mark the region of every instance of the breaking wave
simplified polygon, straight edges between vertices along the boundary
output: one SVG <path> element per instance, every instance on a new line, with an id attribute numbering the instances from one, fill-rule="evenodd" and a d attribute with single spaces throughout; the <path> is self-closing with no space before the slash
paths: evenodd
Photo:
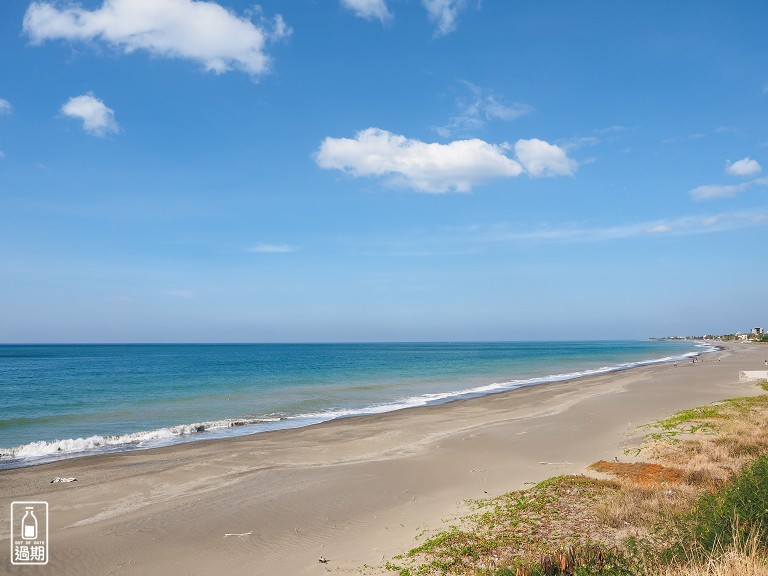
<path id="1" fill-rule="evenodd" d="M 300 414 L 271 414 L 255 418 L 230 419 L 179 425 L 147 431 L 107 436 L 94 435 L 84 438 L 37 441 L 11 448 L 0 448 L 0 469 L 24 466 L 83 455 L 159 447 L 188 441 L 239 436 L 278 429 L 295 428 L 347 417 L 377 414 L 408 408 L 440 404 L 454 400 L 472 398 L 542 384 L 571 380 L 652 365 L 685 360 L 719 348 L 699 344 L 703 351 L 649 360 L 623 363 L 584 371 L 564 373 L 524 379 L 516 379 L 455 391 L 410 396 L 387 402 L 360 407 L 338 407 Z"/>

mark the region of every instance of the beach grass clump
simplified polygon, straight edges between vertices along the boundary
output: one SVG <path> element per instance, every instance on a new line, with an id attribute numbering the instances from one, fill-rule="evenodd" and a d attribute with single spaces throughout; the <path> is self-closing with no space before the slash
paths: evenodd
<path id="1" fill-rule="evenodd" d="M 583 476 L 561 476 L 546 480 L 528 489 L 506 493 L 498 497 L 470 502 L 474 512 L 456 525 L 432 535 L 420 545 L 401 557 L 402 564 L 388 566 L 405 576 L 428 575 L 494 575 L 498 569 L 513 567 L 522 574 L 537 574 L 536 570 L 547 565 L 546 559 L 560 557 L 571 551 L 576 559 L 584 557 L 586 550 L 595 550 L 599 547 L 604 558 L 612 557 L 609 548 L 595 543 L 595 538 L 610 539 L 596 512 L 596 503 L 618 488 L 617 483 Z"/>
<path id="2" fill-rule="evenodd" d="M 670 417 L 641 427 L 641 429 L 651 429 L 655 431 L 649 433 L 646 437 L 653 440 L 663 440 L 673 442 L 679 441 L 680 436 L 688 434 L 714 434 L 717 429 L 716 420 L 722 417 L 722 409 L 723 403 L 716 404 L 678 411 Z"/>
<path id="3" fill-rule="evenodd" d="M 675 487 L 632 485 L 627 483 L 614 493 L 596 504 L 596 513 L 604 524 L 615 531 L 614 539 L 620 541 L 629 537 L 638 538 L 648 538 L 654 534 L 656 525 L 667 522 L 690 510 L 691 505 L 698 492 L 683 484 Z"/>
<path id="4" fill-rule="evenodd" d="M 529 561 L 514 568 L 506 567 L 497 571 L 493 576 L 505 576 L 511 574 L 515 576 L 633 576 L 637 575 L 637 569 L 625 555 L 617 549 L 611 549 L 603 545 L 594 543 L 577 546 L 572 546 L 554 553 L 544 555 L 533 562 Z"/>
<path id="5" fill-rule="evenodd" d="M 713 403 L 709 405 L 678 411 L 668 418 L 642 426 L 639 429 L 653 430 L 646 435 L 646 440 L 676 443 L 691 435 L 719 435 L 722 431 L 724 425 L 733 422 L 734 416 L 742 416 L 756 411 L 762 414 L 768 409 L 768 394 L 762 394 L 757 396 L 733 398 Z M 760 381 L 757 386 L 768 392 L 768 381 Z"/>
<path id="6" fill-rule="evenodd" d="M 768 556 L 763 545 L 759 543 L 760 539 L 755 533 L 745 541 L 737 539 L 727 546 L 721 546 L 708 555 L 691 555 L 683 562 L 674 562 L 659 566 L 652 574 L 659 576 L 768 576 Z"/>
<path id="7" fill-rule="evenodd" d="M 735 415 L 742 415 L 753 410 L 763 410 L 768 409 L 768 395 L 764 394 L 759 396 L 728 399 L 704 406 L 679 411 L 668 418 L 641 426 L 640 429 L 653 430 L 644 437 L 648 440 L 675 443 L 680 442 L 683 437 L 688 437 L 692 435 L 715 435 L 720 433 L 725 423 L 730 422 Z"/>
<path id="8" fill-rule="evenodd" d="M 768 420 L 768 393 L 756 396 L 730 399 L 706 406 L 678 412 L 667 419 L 642 427 L 653 431 L 646 435 L 644 445 L 636 452 L 645 454 L 653 461 L 681 471 L 685 476 L 685 484 L 698 487 L 711 492 L 717 490 L 735 476 L 742 467 L 760 455 L 768 454 L 768 428 L 765 424 Z M 768 384 L 761 382 L 761 386 L 764 390 Z"/>
<path id="9" fill-rule="evenodd" d="M 731 483 L 716 492 L 703 494 L 692 511 L 683 517 L 679 525 L 684 527 L 678 540 L 696 543 L 696 551 L 704 557 L 724 546 L 733 546 L 742 550 L 750 543 L 764 549 L 768 549 L 768 463 L 768 456 L 761 456 L 745 467 L 734 477 Z M 671 549 L 680 556 L 679 546 Z"/>

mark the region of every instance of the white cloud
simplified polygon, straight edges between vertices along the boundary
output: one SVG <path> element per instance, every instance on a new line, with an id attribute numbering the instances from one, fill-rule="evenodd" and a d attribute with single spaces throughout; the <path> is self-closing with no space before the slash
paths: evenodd
<path id="1" fill-rule="evenodd" d="M 664 144 L 673 144 L 695 140 L 701 140 L 707 137 L 703 134 L 699 133 L 694 133 L 687 136 L 682 137 L 670 138 L 663 139 L 662 142 Z"/>
<path id="2" fill-rule="evenodd" d="M 120 128 L 115 121 L 115 112 L 92 94 L 84 94 L 69 99 L 61 108 L 62 114 L 71 118 L 75 118 L 83 121 L 83 129 L 90 134 L 97 136 L 104 136 L 110 132 L 119 132 Z"/>
<path id="3" fill-rule="evenodd" d="M 114 111 L 106 106 L 102 101 L 90 94 L 70 98 L 62 107 L 60 112 L 69 117 L 82 120 L 85 131 L 92 135 L 103 136 L 111 132 L 115 133 L 119 131 L 119 127 L 114 118 Z"/>
<path id="4" fill-rule="evenodd" d="M 558 144 L 566 151 L 578 150 L 585 147 L 595 146 L 601 143 L 600 138 L 593 136 L 577 136 L 562 140 Z"/>
<path id="5" fill-rule="evenodd" d="M 495 225 L 484 230 L 473 227 L 468 230 L 470 239 L 479 242 L 537 241 L 571 242 L 583 241 L 588 242 L 612 241 L 620 239 L 645 238 L 662 235 L 675 236 L 686 236 L 707 234 L 768 225 L 768 214 L 763 211 L 744 211 L 723 213 L 705 216 L 694 215 L 675 218 L 604 227 L 587 227 L 575 225 L 558 227 L 547 227 L 527 231 L 511 230 L 505 225 Z"/>
<path id="6" fill-rule="evenodd" d="M 435 24 L 437 35 L 446 35 L 456 30 L 458 13 L 462 10 L 467 1 L 463 0 L 421 0 L 424 6 L 430 19 Z"/>
<path id="7" fill-rule="evenodd" d="M 496 146 L 477 139 L 455 141 L 448 144 L 428 143 L 398 135 L 376 128 L 369 128 L 358 133 L 354 139 L 327 137 L 314 157 L 320 168 L 341 170 L 357 177 L 369 176 L 386 177 L 391 185 L 410 187 L 424 192 L 443 193 L 451 191 L 467 192 L 475 185 L 495 178 L 516 176 L 523 172 L 519 163 L 505 155 L 506 146 Z"/>
<path id="8" fill-rule="evenodd" d="M 264 51 L 266 42 L 290 34 L 290 30 L 279 15 L 269 22 L 262 20 L 257 26 L 248 18 L 238 16 L 214 2 L 186 0 L 105 0 L 100 8 L 88 10 L 76 5 L 66 5 L 61 8 L 50 2 L 33 2 L 25 13 L 23 28 L 35 43 L 58 39 L 86 41 L 101 40 L 128 53 L 138 50 L 145 50 L 156 56 L 188 59 L 201 63 L 207 70 L 220 73 L 235 69 L 256 75 L 267 72 L 270 60 Z"/>
<path id="9" fill-rule="evenodd" d="M 326 137 L 315 154 L 315 161 L 321 168 L 340 170 L 356 177 L 384 177 L 389 185 L 411 188 L 428 193 L 467 192 L 474 186 L 494 179 L 514 177 L 526 171 L 533 177 L 572 174 L 577 165 L 560 148 L 540 140 L 519 140 L 514 148 L 518 155 L 517 161 L 505 154 L 513 148 L 509 143 L 491 144 L 479 139 L 456 140 L 447 144 L 428 143 L 376 128 L 369 128 L 356 134 L 355 139 Z"/>
<path id="10" fill-rule="evenodd" d="M 732 163 L 729 160 L 726 164 L 726 173 L 737 176 L 752 176 L 762 172 L 762 167 L 758 162 L 748 157 L 742 159 Z"/>
<path id="11" fill-rule="evenodd" d="M 515 151 L 517 158 L 531 177 L 556 176 L 566 176 L 573 175 L 577 167 L 577 163 L 568 157 L 565 151 L 557 146 L 538 139 L 520 140 L 515 144 Z"/>
<path id="12" fill-rule="evenodd" d="M 467 82 L 462 82 L 469 89 L 469 96 L 457 99 L 458 114 L 452 117 L 447 125 L 436 128 L 437 133 L 446 138 L 456 133 L 465 134 L 482 129 L 488 121 L 501 120 L 510 121 L 530 113 L 535 109 L 529 105 L 517 102 L 509 104 L 502 102 L 499 97 L 482 88 Z"/>
<path id="13" fill-rule="evenodd" d="M 734 196 L 738 193 L 747 189 L 749 185 L 745 183 L 735 185 L 720 185 L 716 184 L 699 186 L 690 191 L 690 196 L 696 200 L 702 200 L 715 198 L 730 197 Z"/>
<path id="14" fill-rule="evenodd" d="M 690 196 L 695 200 L 705 200 L 717 198 L 731 197 L 748 189 L 756 185 L 760 186 L 764 186 L 768 185 L 768 178 L 756 178 L 750 181 L 732 185 L 723 185 L 717 184 L 707 185 L 703 185 L 695 188 L 689 192 Z"/>
<path id="15" fill-rule="evenodd" d="M 611 134 L 620 133 L 626 131 L 626 127 L 621 125 L 613 125 L 608 127 L 595 130 L 596 133 L 605 135 L 606 134 Z"/>
<path id="16" fill-rule="evenodd" d="M 297 248 L 284 244 L 259 244 L 248 249 L 248 252 L 257 253 L 267 253 L 271 254 L 295 252 Z"/>
<path id="17" fill-rule="evenodd" d="M 0 98 L 0 116 L 10 114 L 12 110 L 12 108 L 11 104 L 7 100 Z"/>
<path id="18" fill-rule="evenodd" d="M 436 26 L 435 34 L 439 36 L 446 35 L 456 30 L 459 12 L 466 6 L 466 0 L 421 0 L 431 22 Z M 378 20 L 384 23 L 389 22 L 393 16 L 387 4 L 387 0 L 340 0 L 342 5 L 351 10 L 359 17 L 370 20 Z"/>
<path id="19" fill-rule="evenodd" d="M 385 0 L 341 0 L 342 5 L 350 9 L 359 17 L 371 20 L 378 20 L 384 23 L 389 21 L 392 17 Z"/>
<path id="20" fill-rule="evenodd" d="M 482 111 L 489 120 L 499 119 L 509 121 L 528 114 L 533 111 L 533 107 L 526 104 L 516 102 L 511 104 L 504 104 L 496 99 L 493 95 L 485 96 L 485 100 L 482 104 Z"/>

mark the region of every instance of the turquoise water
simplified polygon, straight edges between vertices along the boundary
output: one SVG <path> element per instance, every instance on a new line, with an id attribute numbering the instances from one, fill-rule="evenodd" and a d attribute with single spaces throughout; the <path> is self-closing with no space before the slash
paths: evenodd
<path id="1" fill-rule="evenodd" d="M 630 341 L 622 342 L 560 342 L 237 345 L 0 345 L 0 467 L 12 467 L 89 453 L 142 448 L 198 439 L 237 435 L 305 425 L 341 417 L 382 412 L 452 400 L 685 357 L 705 350 L 688 341 Z"/>

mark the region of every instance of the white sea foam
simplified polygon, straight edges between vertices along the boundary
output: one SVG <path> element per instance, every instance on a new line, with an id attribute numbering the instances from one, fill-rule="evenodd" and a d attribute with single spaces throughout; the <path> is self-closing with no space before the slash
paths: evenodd
<path id="1" fill-rule="evenodd" d="M 699 355 L 703 352 L 716 351 L 716 347 L 702 344 L 698 346 L 705 348 L 702 352 L 692 352 L 677 356 L 668 356 L 663 358 L 617 364 L 583 371 L 549 375 L 525 379 L 516 379 L 455 391 L 425 394 L 407 397 L 387 403 L 376 404 L 357 409 L 351 408 L 338 408 L 294 416 L 287 419 L 304 419 L 316 421 L 325 421 L 338 418 L 370 414 L 378 414 L 406 408 L 437 404 L 453 400 L 480 396 L 540 384 L 565 381 L 646 366 L 678 361 Z"/>
<path id="2" fill-rule="evenodd" d="M 154 447 L 199 439 L 241 435 L 270 430 L 299 427 L 347 417 L 385 413 L 402 409 L 443 403 L 453 400 L 476 397 L 540 384 L 566 381 L 639 367 L 678 361 L 697 356 L 704 352 L 716 351 L 716 347 L 700 344 L 702 351 L 643 361 L 623 363 L 589 370 L 498 382 L 460 390 L 409 396 L 388 402 L 359 407 L 340 407 L 293 415 L 270 415 L 258 418 L 231 419 L 180 425 L 153 430 L 112 436 L 102 436 L 96 435 L 85 438 L 38 441 L 11 448 L 0 448 L 0 468 L 21 466 L 81 455 Z"/>
<path id="3" fill-rule="evenodd" d="M 180 425 L 127 434 L 106 436 L 94 435 L 86 438 L 66 439 L 59 439 L 52 441 L 38 441 L 11 448 L 0 448 L 0 463 L 11 461 L 19 464 L 30 463 L 88 453 L 114 451 L 135 448 L 153 447 L 171 443 L 207 432 L 214 432 L 232 429 L 238 427 L 247 427 L 281 420 L 283 418 L 276 417 L 272 418 L 246 419 L 233 419 Z"/>

